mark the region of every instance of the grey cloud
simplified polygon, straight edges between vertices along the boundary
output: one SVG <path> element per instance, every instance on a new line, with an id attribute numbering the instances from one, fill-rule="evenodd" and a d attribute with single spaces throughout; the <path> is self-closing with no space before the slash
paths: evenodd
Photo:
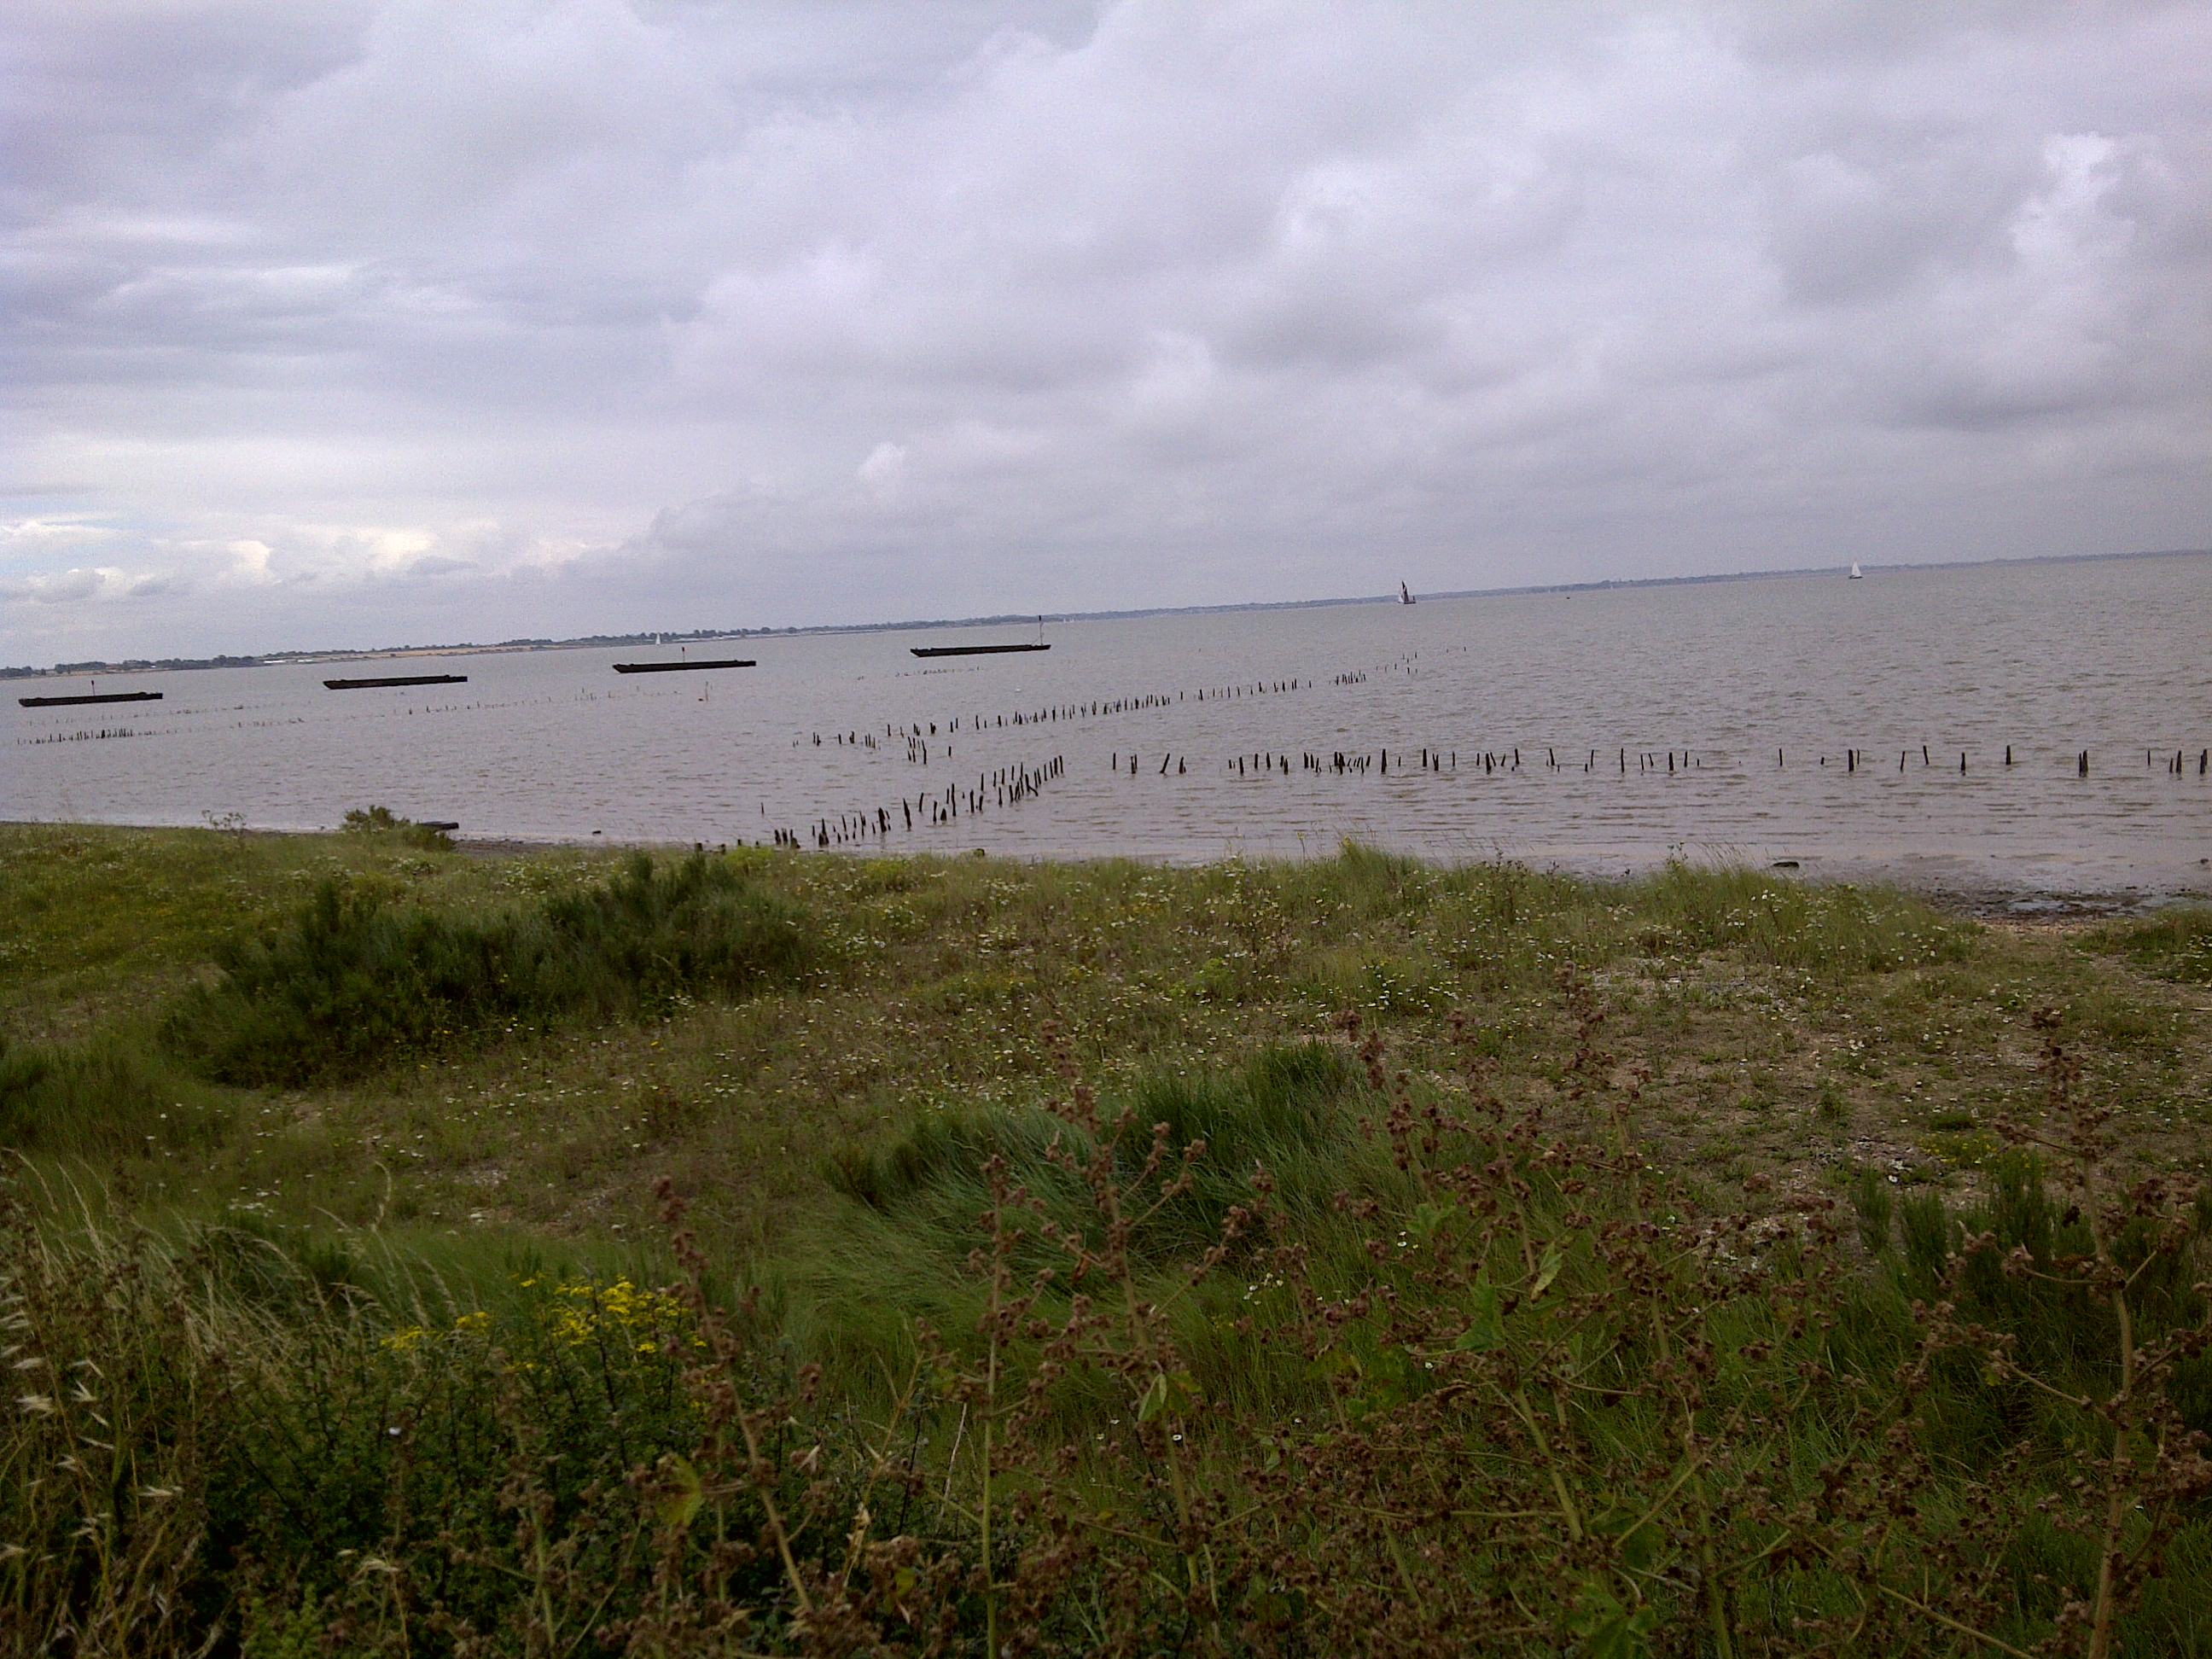
<path id="1" fill-rule="evenodd" d="M 1864 303 L 1881 299 L 1941 267 L 1956 268 L 2000 257 L 2006 218 L 2036 179 L 2032 156 L 2006 155 L 1996 167 L 1961 133 L 1923 131 L 1862 133 L 1787 158 L 1771 175 L 1766 208 L 1771 227 L 1770 247 L 1793 301 L 1814 306 Z"/>
<path id="2" fill-rule="evenodd" d="M 40 519 L 0 517 L 10 599 L 67 588 L 91 557 L 174 596 L 164 607 L 80 606 L 139 654 L 416 635 L 588 631 L 670 620 L 798 622 L 931 611 L 1297 597 L 1407 578 L 1431 587 L 1849 557 L 2087 550 L 2200 542 L 2212 500 L 2212 119 L 2201 96 L 2212 10 L 2200 4 L 1523 3 L 1456 11 L 1238 4 L 730 4 L 653 0 L 408 0 L 82 9 L 52 0 L 9 13 L 11 183 L 0 224 L 14 308 L 0 366 L 21 477 L 78 479 L 98 552 Z M 36 656 L 51 606 L 12 604 L 0 619 L 0 657 Z"/>
<path id="3" fill-rule="evenodd" d="M 0 596 L 51 605 L 73 605 L 95 597 L 106 584 L 106 573 L 97 569 L 73 568 L 59 572 L 0 582 Z"/>

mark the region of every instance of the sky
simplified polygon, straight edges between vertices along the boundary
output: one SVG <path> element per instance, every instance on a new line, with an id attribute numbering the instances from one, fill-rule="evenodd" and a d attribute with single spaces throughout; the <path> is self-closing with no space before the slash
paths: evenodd
<path id="1" fill-rule="evenodd" d="M 1843 0 L 1707 3 L 1072 3 L 950 0 L 9 0 L 0 36 L 0 664 L 1242 602 L 1837 565 L 2100 553 L 2212 545 L 2212 4 Z"/>

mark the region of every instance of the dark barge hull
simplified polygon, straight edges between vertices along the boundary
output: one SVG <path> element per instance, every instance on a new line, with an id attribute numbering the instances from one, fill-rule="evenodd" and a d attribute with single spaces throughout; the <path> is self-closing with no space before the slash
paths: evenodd
<path id="1" fill-rule="evenodd" d="M 679 660 L 672 662 L 614 664 L 614 672 L 623 674 L 660 672 L 732 668 L 748 668 L 757 665 L 756 659 L 703 659 L 694 661 Z"/>
<path id="2" fill-rule="evenodd" d="M 21 706 L 30 708 L 132 702 L 162 700 L 164 694 L 160 692 L 137 691 L 138 692 L 21 697 L 18 701 Z"/>
<path id="3" fill-rule="evenodd" d="M 341 690 L 466 683 L 468 676 L 447 675 L 326 679 L 323 682 L 328 690 Z"/>
<path id="4" fill-rule="evenodd" d="M 927 647 L 910 647 L 912 654 L 919 658 L 930 658 L 1048 651 L 1051 647 L 1050 643 L 1009 644 Z"/>

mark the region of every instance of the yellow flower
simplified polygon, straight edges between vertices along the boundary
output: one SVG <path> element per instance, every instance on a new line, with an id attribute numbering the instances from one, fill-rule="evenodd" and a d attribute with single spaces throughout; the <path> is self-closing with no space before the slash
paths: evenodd
<path id="1" fill-rule="evenodd" d="M 580 1279 L 558 1285 L 556 1292 L 568 1301 L 548 1312 L 548 1328 L 555 1338 L 574 1346 L 605 1337 L 632 1337 L 636 1352 L 647 1352 L 657 1350 L 657 1341 L 635 1339 L 641 1332 L 660 1332 L 688 1326 L 690 1310 L 681 1299 L 668 1293 L 639 1287 L 626 1278 L 603 1285 Z M 693 1345 L 702 1346 L 695 1334 Z"/>

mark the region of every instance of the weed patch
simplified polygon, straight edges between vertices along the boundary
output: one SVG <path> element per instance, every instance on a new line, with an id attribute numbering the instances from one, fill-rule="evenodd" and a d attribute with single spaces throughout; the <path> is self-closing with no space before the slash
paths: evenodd
<path id="1" fill-rule="evenodd" d="M 2212 983 L 2212 906 L 2173 906 L 2145 919 L 2109 925 L 2094 931 L 2085 943 L 2093 950 L 2127 957 L 2145 971 L 2169 979 L 2192 983 Z"/>

